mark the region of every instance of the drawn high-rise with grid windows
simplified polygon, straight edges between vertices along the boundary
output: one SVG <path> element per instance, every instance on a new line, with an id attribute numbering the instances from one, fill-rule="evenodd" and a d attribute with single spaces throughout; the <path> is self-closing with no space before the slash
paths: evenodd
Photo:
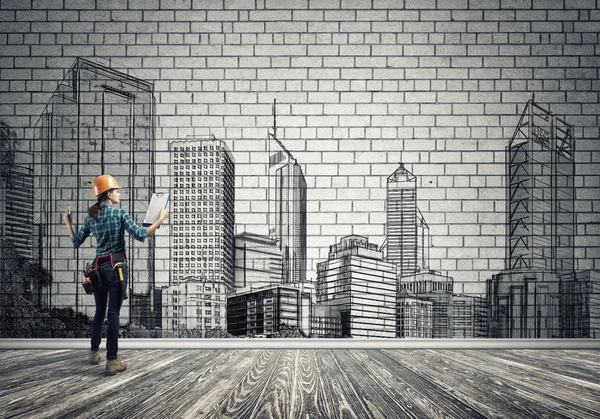
<path id="1" fill-rule="evenodd" d="M 397 265 L 399 278 L 411 274 L 417 270 L 418 249 L 417 245 L 418 237 L 417 181 L 415 176 L 401 163 L 398 169 L 387 178 L 387 209 L 386 213 L 387 239 L 387 254 L 386 261 Z"/>
<path id="2" fill-rule="evenodd" d="M 269 158 L 269 189 L 268 193 L 269 205 L 269 236 L 277 240 L 283 259 L 283 283 L 306 282 L 306 254 L 307 250 L 306 237 L 307 230 L 306 205 L 306 183 L 302 169 L 294 157 L 274 135 L 269 134 L 269 144 L 274 143 L 275 150 L 271 150 Z"/>
<path id="3" fill-rule="evenodd" d="M 171 285 L 176 285 L 191 277 L 206 282 L 223 282 L 230 292 L 234 287 L 234 249 L 235 245 L 234 222 L 235 176 L 234 163 L 231 153 L 223 141 L 213 139 L 174 141 L 170 143 L 172 191 L 171 210 L 172 229 L 171 240 Z"/>

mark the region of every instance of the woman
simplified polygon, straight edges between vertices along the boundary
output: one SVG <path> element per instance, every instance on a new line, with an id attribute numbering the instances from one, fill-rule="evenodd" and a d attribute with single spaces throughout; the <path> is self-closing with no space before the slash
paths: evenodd
<path id="1" fill-rule="evenodd" d="M 120 308 L 125 297 L 121 287 L 119 274 L 110 261 L 122 256 L 124 261 L 125 251 L 124 229 L 135 239 L 141 241 L 155 232 L 168 216 L 168 211 L 162 209 L 159 219 L 149 227 L 143 228 L 136 225 L 127 211 L 113 206 L 120 202 L 120 187 L 114 178 L 109 175 L 103 175 L 96 178 L 92 184 L 93 194 L 99 201 L 89 209 L 82 228 L 75 235 L 70 222 L 70 215 L 68 209 L 63 216 L 74 247 L 79 247 L 91 233 L 96 239 L 97 243 L 95 260 L 100 268 L 102 287 L 94 290 L 94 295 L 96 310 L 91 332 L 91 345 L 89 360 L 91 364 L 98 364 L 100 360 L 99 348 L 101 341 L 102 328 L 108 305 L 108 321 L 106 333 L 107 347 L 105 375 L 113 375 L 126 370 L 127 365 L 117 357 Z M 122 271 L 125 283 L 128 279 L 127 269 L 123 267 Z"/>

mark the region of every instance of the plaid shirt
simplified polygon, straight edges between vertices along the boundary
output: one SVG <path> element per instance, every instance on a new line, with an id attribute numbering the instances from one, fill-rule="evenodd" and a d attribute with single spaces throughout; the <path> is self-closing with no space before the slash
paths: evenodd
<path id="1" fill-rule="evenodd" d="M 107 255 L 111 253 L 125 252 L 125 239 L 121 237 L 121 224 L 126 229 L 135 240 L 142 241 L 147 238 L 146 229 L 136 225 L 127 211 L 105 204 L 101 204 L 101 209 L 98 221 L 96 221 L 89 215 L 85 218 L 83 226 L 72 238 L 73 247 L 78 248 L 92 232 L 97 241 L 96 256 L 100 256 Z"/>

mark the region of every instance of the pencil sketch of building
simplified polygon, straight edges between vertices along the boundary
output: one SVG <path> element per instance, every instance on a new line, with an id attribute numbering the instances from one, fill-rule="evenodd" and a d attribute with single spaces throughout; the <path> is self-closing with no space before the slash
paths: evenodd
<path id="1" fill-rule="evenodd" d="M 227 299 L 227 322 L 228 332 L 235 336 L 256 335 L 263 335 L 267 337 L 272 337 L 285 329 L 290 329 L 300 333 L 306 337 L 310 335 L 311 319 L 311 305 L 310 294 L 303 291 L 299 288 L 282 284 L 278 284 L 255 289 L 249 289 L 241 290 L 234 294 L 230 294 Z"/>
<path id="2" fill-rule="evenodd" d="M 227 285 L 223 282 L 218 280 L 210 281 L 201 280 L 196 277 L 191 276 L 181 280 L 177 284 L 162 288 L 162 337 L 184 337 L 205 338 L 211 329 L 219 328 L 225 331 L 227 327 L 226 307 Z"/>
<path id="3" fill-rule="evenodd" d="M 422 214 L 417 206 L 417 247 L 418 251 L 417 260 L 417 271 L 427 271 L 429 268 L 430 251 L 431 241 L 430 231 L 429 227 Z"/>
<path id="4" fill-rule="evenodd" d="M 281 284 L 283 279 L 283 258 L 277 240 L 266 236 L 244 232 L 235 236 L 235 288 L 252 287 L 256 288 L 271 285 Z"/>
<path id="5" fill-rule="evenodd" d="M 234 248 L 235 244 L 234 229 L 235 172 L 234 163 L 231 153 L 224 142 L 214 139 L 175 141 L 170 142 L 172 192 L 171 211 L 172 232 L 171 237 L 172 285 L 178 285 L 188 277 L 198 277 L 205 281 L 222 281 L 230 292 L 234 287 Z"/>
<path id="6" fill-rule="evenodd" d="M 392 338 L 396 336 L 396 304 L 397 282 L 396 265 L 383 260 L 383 254 L 376 244 L 369 243 L 367 238 L 361 236 L 353 235 L 342 238 L 339 243 L 330 246 L 329 259 L 317 264 L 317 304 L 335 307 L 340 314 L 342 326 L 342 336 L 347 337 L 377 337 Z"/>
<path id="7" fill-rule="evenodd" d="M 596 270 L 587 270 L 568 273 L 561 276 L 560 281 L 560 338 L 600 338 L 600 271 Z"/>
<path id="8" fill-rule="evenodd" d="M 93 179 L 101 174 L 112 174 L 123 188 L 121 192 L 121 207 L 127 210 L 139 225 L 144 216 L 154 184 L 155 126 L 153 84 L 89 60 L 77 58 L 50 98 L 35 126 L 35 137 L 32 142 L 34 177 L 34 224 L 39 226 L 40 254 L 39 259 L 54 279 L 48 298 L 49 306 L 60 308 L 70 307 L 93 316 L 94 300 L 83 296 L 79 289 L 80 274 L 86 264 L 95 258 L 95 240 L 91 237 L 76 251 L 69 240 L 64 240 L 65 230 L 60 214 L 70 206 L 75 230 L 83 224 L 88 208 L 96 202 L 91 186 Z M 143 243 L 127 240 L 127 254 L 129 262 L 130 294 L 150 294 L 154 283 L 154 238 L 150 237 Z M 124 307 L 120 315 L 123 323 L 131 319 L 130 307 Z"/>
<path id="9" fill-rule="evenodd" d="M 387 256 L 386 261 L 397 265 L 400 277 L 415 272 L 417 268 L 417 179 L 401 162 L 396 171 L 387 178 L 387 218 L 386 222 L 387 234 L 386 238 L 387 246 Z"/>
<path id="10" fill-rule="evenodd" d="M 397 300 L 397 337 L 402 338 L 432 338 L 433 326 L 433 302 L 421 297 L 414 293 L 410 293 L 407 289 L 403 289 L 398 293 Z"/>
<path id="11" fill-rule="evenodd" d="M 559 337 L 561 333 L 559 323 L 559 275 L 574 270 L 574 232 L 575 222 L 574 201 L 575 197 L 574 178 L 575 171 L 573 127 L 531 100 L 526 104 L 514 133 L 506 149 L 506 199 L 507 205 L 505 270 L 488 280 L 489 325 L 491 337 L 539 338 Z"/>
<path id="12" fill-rule="evenodd" d="M 454 282 L 453 278 L 439 273 L 435 271 L 426 271 L 424 272 L 417 272 L 410 275 L 406 275 L 399 279 L 399 295 L 404 296 L 403 291 L 432 303 L 431 314 L 431 325 L 432 329 L 430 338 L 450 338 L 452 333 L 453 321 L 453 314 L 452 303 L 454 287 Z M 399 318 L 399 322 L 412 322 L 413 320 Z"/>
<path id="13" fill-rule="evenodd" d="M 333 306 L 325 304 L 314 304 L 311 319 L 311 338 L 339 338 L 343 337 L 342 332 L 342 322 L 340 313 L 337 306 Z"/>
<path id="14" fill-rule="evenodd" d="M 298 162 L 274 134 L 269 133 L 268 201 L 269 236 L 276 240 L 283 257 L 283 283 L 300 282 L 306 282 L 306 235 L 307 231 L 306 190 L 307 186 L 302 169 Z"/>
<path id="15" fill-rule="evenodd" d="M 487 337 L 487 301 L 482 297 L 470 295 L 454 294 L 452 297 L 452 302 L 451 306 L 452 312 L 452 326 L 450 338 L 483 338 Z"/>
<path id="16" fill-rule="evenodd" d="M 18 150 L 13 129 L 0 120 L 0 236 L 7 237 L 20 255 L 31 261 L 37 261 L 39 249 L 35 240 L 35 231 L 33 223 L 33 155 L 29 152 Z"/>

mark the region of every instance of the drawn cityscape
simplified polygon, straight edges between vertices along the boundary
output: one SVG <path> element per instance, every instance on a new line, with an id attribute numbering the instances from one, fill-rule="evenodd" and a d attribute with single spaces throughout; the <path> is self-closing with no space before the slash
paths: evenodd
<path id="1" fill-rule="evenodd" d="M 310 278 L 307 262 L 307 218 L 320 216 L 306 209 L 311 197 L 302 164 L 277 134 L 277 104 L 273 104 L 273 127 L 265 131 L 265 159 L 254 163 L 252 213 L 257 231 L 236 230 L 236 179 L 246 176 L 237 171 L 236 157 L 225 140 L 214 136 L 181 138 L 157 142 L 153 84 L 90 60 L 78 58 L 53 94 L 38 121 L 28 151 L 15 152 L 5 146 L 0 192 L 3 266 L 25 261 L 38 269 L 23 274 L 27 299 L 40 310 L 67 309 L 78 315 L 93 317 L 94 303 L 79 286 L 84 265 L 96 257 L 93 239 L 77 250 L 72 247 L 60 218 L 70 205 L 75 227 L 80 226 L 94 199 L 90 193 L 92 180 L 103 172 L 113 175 L 123 187 L 121 204 L 139 224 L 153 192 L 171 192 L 169 220 L 143 244 L 126 238 L 130 269 L 129 299 L 120 316 L 125 337 L 203 338 L 214 337 L 399 338 L 600 338 L 600 271 L 575 271 L 575 128 L 533 100 L 526 103 L 506 149 L 505 184 L 506 192 L 505 267 L 487 280 L 484 293 L 476 295 L 455 290 L 454 278 L 430 267 L 431 250 L 435 245 L 424 211 L 419 210 L 419 180 L 410 164 L 398 160 L 396 169 L 385 176 L 385 241 L 376 245 L 370 237 L 354 234 L 328 244 L 328 257 L 316 263 L 316 278 Z M 2 327 L 2 337 L 62 336 L 49 324 L 45 329 L 25 331 Z M 9 126 L 2 125 L 2 142 L 16 141 Z"/>

